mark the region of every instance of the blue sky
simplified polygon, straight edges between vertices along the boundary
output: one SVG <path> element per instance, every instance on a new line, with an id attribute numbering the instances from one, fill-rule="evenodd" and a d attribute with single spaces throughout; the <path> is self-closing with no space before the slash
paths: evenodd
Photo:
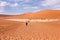
<path id="1" fill-rule="evenodd" d="M 27 12 L 31 12 L 40 10 L 51 9 L 56 10 L 60 10 L 60 0 L 0 0 L 0 14 L 17 14 Z"/>

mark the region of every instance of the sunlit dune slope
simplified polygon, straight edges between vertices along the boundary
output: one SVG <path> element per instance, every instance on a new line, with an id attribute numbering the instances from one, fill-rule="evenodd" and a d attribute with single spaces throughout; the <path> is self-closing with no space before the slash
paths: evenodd
<path id="1" fill-rule="evenodd" d="M 39 18 L 43 19 L 48 18 L 48 19 L 53 18 L 60 18 L 60 10 L 40 10 L 42 11 L 32 12 L 28 12 L 18 15 L 7 15 L 3 16 L 5 15 L 0 16 L 0 17 L 7 18 L 22 18 L 35 19 L 39 19 Z"/>
<path id="2" fill-rule="evenodd" d="M 41 10 L 43 11 L 32 12 L 24 13 L 26 14 L 17 15 L 11 18 L 28 18 L 33 19 L 37 19 L 42 18 L 40 19 L 49 18 L 60 18 L 60 10 Z"/>

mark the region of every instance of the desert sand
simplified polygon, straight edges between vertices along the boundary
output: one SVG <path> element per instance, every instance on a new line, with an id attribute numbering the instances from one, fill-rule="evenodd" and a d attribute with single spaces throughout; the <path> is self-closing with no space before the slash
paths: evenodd
<path id="1" fill-rule="evenodd" d="M 13 16 L 7 16 L 5 15 L 5 16 L 2 16 L 0 17 L 0 40 L 60 40 L 60 21 L 56 21 L 56 22 L 31 22 L 26 26 L 26 23 L 25 22 L 18 22 L 18 21 L 9 21 L 9 20 L 4 20 L 4 19 L 13 19 L 13 18 L 17 19 L 17 18 L 22 18 L 23 20 L 25 17 L 26 19 L 44 19 L 47 18 L 47 19 L 55 19 L 55 18 L 60 19 L 60 10 L 43 10 L 43 11 L 38 11 L 38 12 L 30 12 L 31 13 L 21 14 L 21 15 L 13 15 Z M 6 17 L 5 16 L 6 16 Z"/>

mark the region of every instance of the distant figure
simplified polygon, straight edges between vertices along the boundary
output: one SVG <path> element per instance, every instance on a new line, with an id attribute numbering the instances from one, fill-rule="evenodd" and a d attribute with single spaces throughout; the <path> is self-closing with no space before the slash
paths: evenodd
<path id="1" fill-rule="evenodd" d="M 28 24 L 28 22 L 26 22 L 26 27 Z"/>
<path id="2" fill-rule="evenodd" d="M 26 22 L 26 25 L 27 27 L 30 21 L 28 19 Z"/>

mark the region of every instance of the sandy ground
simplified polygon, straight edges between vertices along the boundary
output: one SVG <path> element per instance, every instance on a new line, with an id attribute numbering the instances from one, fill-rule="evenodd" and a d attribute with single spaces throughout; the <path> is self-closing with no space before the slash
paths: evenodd
<path id="1" fill-rule="evenodd" d="M 56 22 L 47 22 L 43 23 L 33 22 L 29 23 L 27 27 L 24 22 L 16 22 L 3 20 L 1 18 L 0 23 L 0 40 L 60 40 L 60 21 Z"/>
<path id="2" fill-rule="evenodd" d="M 41 23 L 38 23 L 38 22 L 31 22 L 26 26 L 26 23 L 25 22 L 9 21 L 9 20 L 4 20 L 5 18 L 4 17 L 2 18 L 2 17 L 0 18 L 0 40 L 60 40 L 60 21 L 56 21 L 56 22 L 41 22 Z M 42 17 L 42 18 L 60 18 L 60 13 L 58 13 L 58 15 L 56 15 L 57 12 L 54 11 L 54 12 L 52 12 L 52 13 L 50 12 L 51 14 L 48 14 L 49 12 L 46 13 L 50 16 L 48 16 L 46 15 L 45 14 L 43 15 L 43 14 L 41 14 L 41 17 L 40 16 L 38 16 L 39 15 L 39 12 L 38 12 L 38 15 L 35 14 L 35 15 L 33 14 L 33 16 L 31 16 L 32 14 L 29 14 L 29 15 L 21 16 L 21 18 L 24 18 L 25 17 L 27 18 L 27 16 L 28 16 L 28 18 L 34 17 L 33 18 L 41 18 Z M 20 18 L 19 16 L 18 17 L 17 16 L 16 17 L 15 16 L 14 17 L 10 17 L 10 18 L 18 18 L 19 17 Z M 54 14 L 52 15 L 52 13 L 54 13 L 55 12 L 55 15 Z M 45 13 L 45 12 L 42 12 L 42 13 Z M 29 16 L 30 15 L 30 17 Z M 59 11 L 60 12 L 60 11 Z M 45 16 L 44 16 L 45 15 Z M 8 18 L 8 17 L 7 18 Z"/>

